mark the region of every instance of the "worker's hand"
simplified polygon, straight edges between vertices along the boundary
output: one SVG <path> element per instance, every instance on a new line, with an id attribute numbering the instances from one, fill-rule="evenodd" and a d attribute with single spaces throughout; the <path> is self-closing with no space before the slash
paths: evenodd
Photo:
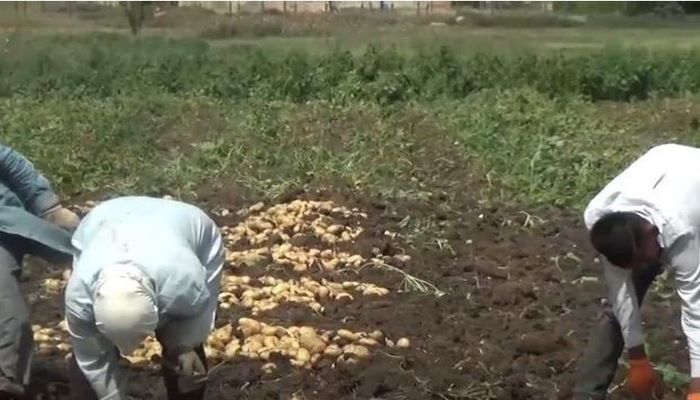
<path id="1" fill-rule="evenodd" d="M 700 400 L 700 392 L 697 392 L 693 393 L 689 393 L 687 397 L 687 400 Z"/>
<path id="2" fill-rule="evenodd" d="M 207 382 L 207 372 L 203 361 L 195 350 L 189 350 L 180 353 L 177 357 L 178 366 L 174 369 L 179 376 L 178 381 L 178 385 L 182 393 L 189 393 L 202 387 Z"/>
<path id="3" fill-rule="evenodd" d="M 653 400 L 659 398 L 663 395 L 663 387 L 658 375 L 646 358 L 630 360 L 630 367 L 628 381 L 628 388 L 633 397 L 637 400 Z"/>
<path id="4" fill-rule="evenodd" d="M 68 230 L 72 230 L 76 229 L 80 222 L 80 218 L 76 214 L 69 210 L 59 205 L 57 205 L 46 212 L 43 216 L 45 219 L 63 228 Z"/>

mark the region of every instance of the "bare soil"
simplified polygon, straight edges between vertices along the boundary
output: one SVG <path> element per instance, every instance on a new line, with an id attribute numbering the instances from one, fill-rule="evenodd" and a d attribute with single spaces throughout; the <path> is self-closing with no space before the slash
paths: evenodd
<path id="1" fill-rule="evenodd" d="M 305 324 L 320 328 L 369 330 L 380 329 L 389 337 L 408 337 L 412 346 L 407 349 L 381 347 L 368 362 L 348 367 L 326 364 L 309 371 L 292 368 L 286 361 L 279 361 L 276 373 L 264 374 L 260 369 L 262 362 L 241 359 L 216 367 L 211 375 L 207 399 L 569 399 L 577 362 L 584 349 L 588 332 L 602 312 L 603 285 L 597 281 L 599 271 L 576 216 L 548 215 L 545 222 L 528 227 L 525 215 L 464 204 L 439 214 L 445 241 L 409 246 L 401 235 L 392 239 L 385 232 L 404 232 L 399 225 L 406 218 L 435 216 L 440 204 L 424 205 L 371 201 L 349 194 L 328 191 L 315 193 L 292 193 L 289 198 L 330 199 L 348 207 L 357 207 L 367 212 L 366 231 L 350 246 L 355 253 L 368 256 L 377 251 L 387 255 L 409 253 L 413 259 L 400 267 L 405 271 L 432 283 L 448 294 L 439 298 L 431 294 L 401 291 L 401 274 L 374 268 L 343 272 L 334 278 L 363 280 L 392 289 L 390 295 L 381 298 L 357 297 L 352 303 L 328 304 L 320 316 L 303 307 L 283 306 L 258 317 L 267 323 Z M 670 362 L 687 371 L 687 355 L 683 350 L 676 309 L 669 302 L 653 298 L 647 303 L 648 338 L 666 346 L 656 362 Z M 69 398 L 63 357 L 36 357 L 32 399 Z M 157 371 L 131 371 L 129 394 L 139 399 L 163 399 L 164 393 Z M 40 323 L 61 319 L 61 298 L 35 302 L 32 306 L 34 320 Z M 232 197 L 223 191 L 219 200 L 214 194 L 205 198 L 207 205 L 235 209 L 252 204 L 231 204 Z M 219 323 L 235 322 L 247 311 L 233 308 L 219 313 Z M 247 268 L 247 275 L 294 276 L 288 271 Z M 36 289 L 37 280 L 46 277 L 47 272 L 34 274 L 25 284 L 27 294 Z M 234 213 L 218 222 L 233 225 L 239 217 Z M 613 392 L 613 398 L 626 398 L 621 388 Z M 307 276 L 329 277 L 321 271 L 311 271 Z M 668 399 L 683 398 L 670 392 Z"/>

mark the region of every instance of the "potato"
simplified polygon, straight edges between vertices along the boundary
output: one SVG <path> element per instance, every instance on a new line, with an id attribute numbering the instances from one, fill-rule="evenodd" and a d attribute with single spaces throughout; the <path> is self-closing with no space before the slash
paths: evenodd
<path id="1" fill-rule="evenodd" d="M 379 345 L 378 341 L 374 339 L 370 338 L 362 338 L 358 340 L 358 344 L 370 347 L 374 347 Z"/>
<path id="2" fill-rule="evenodd" d="M 38 347 L 38 353 L 43 356 L 49 356 L 53 355 L 57 352 L 57 348 L 51 344 L 47 343 L 40 343 Z"/>
<path id="3" fill-rule="evenodd" d="M 384 296 L 388 294 L 389 290 L 385 288 L 377 287 L 372 287 L 365 289 L 363 292 L 363 294 L 368 296 L 372 295 L 379 296 Z"/>
<path id="4" fill-rule="evenodd" d="M 66 343 L 60 343 L 56 346 L 57 350 L 58 350 L 62 352 L 68 352 L 72 350 L 72 346 L 70 344 Z"/>
<path id="5" fill-rule="evenodd" d="M 55 329 L 48 327 L 44 328 L 42 328 L 38 330 L 38 333 L 43 334 L 45 334 L 51 336 L 55 334 Z"/>
<path id="6" fill-rule="evenodd" d="M 355 288 L 361 284 L 359 282 L 347 281 L 346 281 L 342 283 L 342 288 L 348 290 L 346 289 L 351 289 Z"/>
<path id="7" fill-rule="evenodd" d="M 364 258 L 360 255 L 356 255 L 358 254 L 350 256 L 346 259 L 346 263 L 355 265 L 359 266 L 360 264 L 364 262 Z"/>
<path id="8" fill-rule="evenodd" d="M 368 349 L 361 345 L 356 345 L 350 344 L 343 347 L 343 353 L 360 359 L 368 358 L 370 354 Z"/>
<path id="9" fill-rule="evenodd" d="M 294 367 L 301 368 L 306 366 L 306 362 L 302 361 L 300 361 L 297 359 L 290 359 L 290 364 L 294 366 Z"/>
<path id="10" fill-rule="evenodd" d="M 259 202 L 249 207 L 248 210 L 251 213 L 260 211 L 264 208 L 265 204 L 263 202 Z"/>
<path id="11" fill-rule="evenodd" d="M 241 346 L 239 341 L 238 339 L 234 339 L 228 343 L 225 348 L 223 353 L 225 358 L 225 359 L 229 360 L 235 357 L 239 354 L 241 350 Z"/>
<path id="12" fill-rule="evenodd" d="M 358 341 L 359 337 L 357 334 L 345 329 L 341 329 L 337 331 L 337 335 L 342 339 L 352 342 Z"/>
<path id="13" fill-rule="evenodd" d="M 397 340 L 396 345 L 396 347 L 402 348 L 406 348 L 410 347 L 410 341 L 409 339 L 404 337 Z"/>
<path id="14" fill-rule="evenodd" d="M 276 336 L 265 336 L 263 339 L 263 343 L 264 347 L 270 349 L 274 349 L 278 346 L 279 340 Z"/>
<path id="15" fill-rule="evenodd" d="M 318 313 L 322 313 L 324 310 L 323 306 L 320 303 L 316 302 L 309 302 L 308 305 L 314 312 Z"/>
<path id="16" fill-rule="evenodd" d="M 322 235 L 321 236 L 321 240 L 327 243 L 331 244 L 335 244 L 338 240 L 339 239 L 335 236 L 331 234 L 326 233 Z"/>
<path id="17" fill-rule="evenodd" d="M 286 334 L 284 328 L 276 326 L 269 326 L 265 325 L 261 330 L 261 334 L 267 336 L 275 336 L 279 338 L 280 337 Z"/>
<path id="18" fill-rule="evenodd" d="M 327 233 L 333 235 L 335 235 L 339 233 L 345 229 L 344 226 L 336 224 L 329 226 L 326 230 Z"/>
<path id="19" fill-rule="evenodd" d="M 229 324 L 226 325 L 216 330 L 214 333 L 215 338 L 223 343 L 224 345 L 230 341 L 232 336 L 232 326 Z"/>
<path id="20" fill-rule="evenodd" d="M 344 292 L 340 293 L 338 293 L 335 298 L 335 300 L 340 301 L 344 303 L 348 303 L 353 301 L 354 299 L 354 297 L 348 293 Z"/>
<path id="21" fill-rule="evenodd" d="M 267 265 L 268 259 L 266 256 L 254 253 L 249 253 L 242 256 L 237 263 L 238 265 L 244 264 L 249 267 L 264 267 Z M 265 240 L 265 237 L 259 238 L 257 235 L 255 239 L 258 242 Z"/>
<path id="22" fill-rule="evenodd" d="M 261 366 L 261 370 L 265 373 L 267 374 L 271 374 L 275 372 L 277 369 L 277 367 L 275 363 L 269 362 Z"/>
<path id="23" fill-rule="evenodd" d="M 302 347 L 297 350 L 297 353 L 295 358 L 298 362 L 305 363 L 309 362 L 311 357 L 311 356 L 310 352 L 306 349 Z"/>
<path id="24" fill-rule="evenodd" d="M 289 290 L 289 284 L 285 283 L 282 283 L 277 285 L 272 288 L 272 294 L 277 295 L 278 295 L 281 293 Z"/>
<path id="25" fill-rule="evenodd" d="M 44 333 L 41 332 L 41 330 L 33 334 L 34 338 L 34 341 L 41 343 L 42 342 L 49 342 L 52 340 L 50 336 L 48 334 Z"/>
<path id="26" fill-rule="evenodd" d="M 316 295 L 319 300 L 324 300 L 329 297 L 330 292 L 329 288 L 325 286 L 320 286 Z"/>
<path id="27" fill-rule="evenodd" d="M 294 263 L 293 267 L 293 271 L 298 272 L 305 272 L 308 268 L 307 264 L 303 263 Z"/>
<path id="28" fill-rule="evenodd" d="M 207 345 L 208 345 L 213 348 L 220 351 L 224 349 L 226 345 L 226 343 L 220 340 L 220 339 L 213 335 L 212 335 L 208 337 L 207 341 Z"/>
<path id="29" fill-rule="evenodd" d="M 315 334 L 310 335 L 302 335 L 299 340 L 300 346 L 305 349 L 311 354 L 320 353 L 324 351 L 326 347 L 326 343 L 318 336 Z"/>
<path id="30" fill-rule="evenodd" d="M 378 330 L 374 330 L 368 334 L 368 337 L 375 340 L 376 341 L 380 342 L 384 340 L 384 335 L 382 331 Z"/>
<path id="31" fill-rule="evenodd" d="M 339 346 L 335 344 L 331 344 L 324 349 L 324 355 L 331 357 L 337 357 L 342 354 L 342 350 Z"/>
<path id="32" fill-rule="evenodd" d="M 391 348 L 395 347 L 395 342 L 387 338 L 385 340 L 385 344 L 386 346 Z"/>
<path id="33" fill-rule="evenodd" d="M 260 332 L 262 328 L 261 324 L 257 321 L 247 318 L 240 318 L 238 321 L 238 329 L 242 332 L 245 337 L 248 337 L 256 334 Z"/>

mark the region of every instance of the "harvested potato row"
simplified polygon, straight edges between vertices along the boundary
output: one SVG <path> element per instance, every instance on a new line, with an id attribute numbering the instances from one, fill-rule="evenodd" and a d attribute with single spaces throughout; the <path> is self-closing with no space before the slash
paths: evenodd
<path id="1" fill-rule="evenodd" d="M 338 300 L 353 301 L 353 296 L 346 290 L 353 290 L 364 295 L 384 296 L 390 293 L 388 289 L 369 283 L 350 281 L 339 283 L 330 282 L 326 280 L 319 282 L 307 277 L 303 277 L 298 280 L 286 280 L 263 276 L 256 281 L 264 286 L 260 287 L 252 286 L 250 277 L 244 276 L 225 276 L 222 285 L 222 290 L 219 295 L 220 307 L 225 309 L 235 305 L 250 309 L 253 315 L 257 315 L 261 312 L 273 309 L 284 303 L 295 303 L 304 305 L 318 313 L 322 313 L 324 309 L 321 302 L 329 300 Z"/>
<path id="2" fill-rule="evenodd" d="M 354 332 L 343 329 L 336 331 L 320 331 L 308 326 L 292 326 L 287 328 L 269 325 L 249 318 L 240 318 L 238 324 L 237 331 L 241 337 L 235 336 L 233 326 L 228 325 L 218 329 L 210 335 L 205 349 L 208 358 L 218 361 L 229 360 L 240 357 L 256 360 L 270 361 L 272 354 L 287 358 L 292 365 L 301 368 L 313 368 L 322 358 L 341 363 L 352 363 L 371 358 L 370 349 L 389 343 L 394 346 L 379 330 L 371 332 Z M 407 348 L 410 344 L 407 338 L 401 338 L 396 342 Z M 267 363 L 261 368 L 267 372 L 274 371 L 274 367 Z"/>
<path id="3" fill-rule="evenodd" d="M 245 238 L 252 244 L 261 244 L 276 235 L 283 241 L 287 241 L 297 234 L 303 234 L 312 233 L 325 242 L 331 244 L 351 241 L 362 233 L 363 229 L 359 227 L 353 228 L 334 223 L 333 219 L 326 215 L 339 214 L 347 218 L 352 217 L 360 217 L 364 218 L 368 216 L 356 209 L 350 210 L 346 208 L 336 206 L 330 201 L 323 202 L 295 200 L 290 203 L 274 205 L 263 212 L 264 204 L 260 202 L 239 214 L 258 214 L 249 216 L 245 221 L 234 227 L 222 229 L 228 245 L 232 245 Z"/>
<path id="4" fill-rule="evenodd" d="M 66 354 L 71 351 L 71 346 L 68 342 L 68 338 L 67 333 L 63 330 L 59 323 L 59 329 L 37 325 L 32 325 L 33 338 L 38 348 L 38 352 L 40 355 L 47 356 L 58 354 Z"/>

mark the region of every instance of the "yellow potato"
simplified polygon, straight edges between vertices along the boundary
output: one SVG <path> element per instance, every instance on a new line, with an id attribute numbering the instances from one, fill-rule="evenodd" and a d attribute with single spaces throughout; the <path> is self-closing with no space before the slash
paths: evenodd
<path id="1" fill-rule="evenodd" d="M 316 294 L 319 300 L 324 300 L 329 296 L 330 292 L 330 290 L 325 286 L 321 286 L 318 288 L 318 292 Z"/>
<path id="2" fill-rule="evenodd" d="M 384 336 L 383 332 L 379 330 L 375 330 L 375 331 L 369 333 L 369 338 L 373 339 L 376 341 L 380 342 L 384 340 Z"/>
<path id="3" fill-rule="evenodd" d="M 385 344 L 386 346 L 391 348 L 395 347 L 395 342 L 387 338 L 385 340 Z"/>
<path id="4" fill-rule="evenodd" d="M 367 346 L 370 347 L 378 346 L 379 344 L 377 340 L 370 338 L 362 338 L 357 342 L 361 345 Z"/>
<path id="5" fill-rule="evenodd" d="M 260 332 L 262 328 L 261 324 L 257 321 L 247 318 L 240 318 L 238 321 L 238 329 L 242 332 L 244 336 L 248 337 L 256 334 Z"/>
<path id="6" fill-rule="evenodd" d="M 344 226 L 337 224 L 329 226 L 326 230 L 326 232 L 333 235 L 337 234 L 344 230 Z"/>
<path id="7" fill-rule="evenodd" d="M 351 331 L 345 329 L 341 329 L 337 331 L 337 335 L 342 339 L 352 342 L 356 341 L 359 339 L 359 335 L 356 334 Z"/>
<path id="8" fill-rule="evenodd" d="M 364 290 L 363 293 L 365 295 L 386 296 L 389 292 L 389 290 L 385 288 L 377 287 L 371 287 Z"/>
<path id="9" fill-rule="evenodd" d="M 320 353 L 324 351 L 326 347 L 326 343 L 317 335 L 313 334 L 314 335 L 302 335 L 299 340 L 300 345 L 305 349 L 311 354 Z"/>
<path id="10" fill-rule="evenodd" d="M 324 349 L 324 355 L 332 357 L 337 357 L 342 354 L 342 350 L 339 346 L 335 344 L 331 344 Z"/>
<path id="11" fill-rule="evenodd" d="M 265 348 L 272 349 L 276 348 L 279 342 L 279 339 L 275 336 L 265 336 L 263 340 L 263 344 Z"/>
<path id="12" fill-rule="evenodd" d="M 305 366 L 307 362 L 303 361 L 299 361 L 298 359 L 290 359 L 290 364 L 296 367 L 300 368 Z"/>
<path id="13" fill-rule="evenodd" d="M 264 373 L 269 374 L 274 373 L 277 369 L 276 363 L 268 362 L 261 367 L 261 369 Z"/>
<path id="14" fill-rule="evenodd" d="M 288 290 L 289 290 L 289 284 L 283 283 L 277 285 L 272 288 L 272 294 L 277 295 Z"/>
<path id="15" fill-rule="evenodd" d="M 355 288 L 361 284 L 358 282 L 348 281 L 346 281 L 342 283 L 342 288 L 345 289 L 351 289 Z"/>
<path id="16" fill-rule="evenodd" d="M 225 358 L 229 360 L 236 357 L 240 352 L 241 348 L 239 341 L 236 339 L 227 344 L 225 348 L 224 353 Z"/>
<path id="17" fill-rule="evenodd" d="M 368 349 L 361 345 L 356 345 L 350 344 L 343 347 L 343 353 L 360 359 L 368 358 L 370 354 Z"/>
<path id="18" fill-rule="evenodd" d="M 248 208 L 248 211 L 252 213 L 255 212 L 261 211 L 264 207 L 265 206 L 263 202 L 260 202 L 253 205 Z"/>
<path id="19" fill-rule="evenodd" d="M 49 335 L 45 333 L 41 333 L 41 330 L 35 333 L 34 334 L 34 341 L 41 343 L 42 342 L 49 342 L 52 340 L 50 335 L 49 337 Z"/>
<path id="20" fill-rule="evenodd" d="M 297 361 L 302 363 L 306 363 L 310 361 L 311 355 L 308 350 L 304 348 L 301 348 L 297 350 L 296 359 Z"/>
<path id="21" fill-rule="evenodd" d="M 226 325 L 220 328 L 215 331 L 214 336 L 224 344 L 228 343 L 231 339 L 232 333 L 232 326 L 229 324 Z"/>
<path id="22" fill-rule="evenodd" d="M 72 350 L 72 346 L 70 344 L 66 343 L 59 343 L 56 347 L 59 351 L 64 352 L 68 352 Z"/>
<path id="23" fill-rule="evenodd" d="M 402 348 L 406 348 L 410 347 L 410 341 L 409 339 L 404 337 L 397 340 L 396 345 L 396 347 Z"/>
<path id="24" fill-rule="evenodd" d="M 49 335 L 50 336 L 55 334 L 55 329 L 47 327 L 48 328 L 42 328 L 38 330 L 38 333 L 43 334 Z"/>
<path id="25" fill-rule="evenodd" d="M 321 236 L 321 240 L 325 242 L 330 244 L 334 244 L 337 242 L 338 238 L 335 236 L 331 234 L 326 233 L 322 235 Z"/>
<path id="26" fill-rule="evenodd" d="M 348 293 L 342 292 L 344 293 L 338 293 L 335 298 L 338 301 L 348 302 L 352 302 L 354 299 L 354 297 Z"/>
<path id="27" fill-rule="evenodd" d="M 318 313 L 322 313 L 324 310 L 323 306 L 319 303 L 315 302 L 311 302 L 307 305 L 315 312 Z"/>
<path id="28" fill-rule="evenodd" d="M 286 334 L 284 328 L 276 326 L 269 326 L 265 325 L 261 330 L 261 334 L 265 335 L 266 336 L 277 336 L 278 338 Z"/>

